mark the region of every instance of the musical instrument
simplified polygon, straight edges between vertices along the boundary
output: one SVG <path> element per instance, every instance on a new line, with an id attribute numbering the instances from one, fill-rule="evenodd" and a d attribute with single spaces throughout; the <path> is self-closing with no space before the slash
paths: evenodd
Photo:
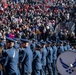
<path id="1" fill-rule="evenodd" d="M 72 51 L 66 51 L 62 53 L 58 56 L 57 61 L 56 63 L 58 72 L 62 75 L 76 75 L 76 52 Z"/>

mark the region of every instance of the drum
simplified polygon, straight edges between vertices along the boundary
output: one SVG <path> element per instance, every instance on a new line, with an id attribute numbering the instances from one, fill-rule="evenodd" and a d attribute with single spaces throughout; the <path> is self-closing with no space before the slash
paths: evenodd
<path id="1" fill-rule="evenodd" d="M 58 72 L 62 75 L 76 75 L 76 52 L 72 51 L 66 51 L 64 52 L 58 56 L 56 64 Z"/>

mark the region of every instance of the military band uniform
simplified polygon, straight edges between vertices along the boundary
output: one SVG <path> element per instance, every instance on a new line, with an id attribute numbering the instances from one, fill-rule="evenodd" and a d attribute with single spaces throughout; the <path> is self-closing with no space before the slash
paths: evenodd
<path id="1" fill-rule="evenodd" d="M 52 66 L 53 60 L 53 51 L 51 47 L 49 45 L 47 48 L 47 67 L 49 75 L 53 75 L 53 70 Z"/>
<path id="2" fill-rule="evenodd" d="M 7 54 L 6 62 L 4 63 L 6 63 L 5 66 L 5 75 L 15 75 L 13 74 L 18 75 L 19 75 L 18 66 L 18 59 L 19 61 L 18 56 L 18 52 L 14 49 L 16 48 L 10 48 L 7 50 L 2 51 Z"/>
<path id="3" fill-rule="evenodd" d="M 56 63 L 57 57 L 57 48 L 55 44 L 52 48 L 53 50 L 53 74 L 56 75 L 57 75 Z"/>
<path id="4" fill-rule="evenodd" d="M 20 75 L 31 75 L 32 71 L 32 67 L 33 55 L 32 50 L 31 52 L 30 48 L 26 47 L 28 48 L 24 48 L 23 52 L 24 54 L 22 58 L 21 59 L 22 66 L 23 74 Z"/>
<path id="5" fill-rule="evenodd" d="M 41 51 L 36 50 L 38 51 L 35 51 L 33 61 L 34 59 L 33 63 L 34 61 L 34 68 L 33 66 L 34 71 L 33 74 L 36 75 L 41 75 L 42 65 L 41 61 L 42 55 L 40 52 Z"/>
<path id="6" fill-rule="evenodd" d="M 33 75 L 41 75 L 42 65 L 41 58 L 42 60 L 42 52 L 40 51 L 40 47 L 41 47 L 39 43 L 36 43 L 36 46 L 33 57 Z"/>
<path id="7" fill-rule="evenodd" d="M 57 58 L 63 51 L 64 53 L 64 49 L 63 42 L 62 41 L 59 41 L 59 46 L 56 48 L 58 49 L 57 52 Z"/>
<path id="8" fill-rule="evenodd" d="M 47 51 L 45 47 L 43 47 L 42 50 L 42 75 L 46 75 L 46 61 Z"/>

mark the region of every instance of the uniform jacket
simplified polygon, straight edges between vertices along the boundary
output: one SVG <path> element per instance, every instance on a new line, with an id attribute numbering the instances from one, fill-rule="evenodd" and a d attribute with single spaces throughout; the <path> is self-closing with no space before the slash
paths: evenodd
<path id="1" fill-rule="evenodd" d="M 51 47 L 49 47 L 51 46 L 47 47 L 47 63 L 52 63 L 53 61 L 53 51 Z"/>
<path id="2" fill-rule="evenodd" d="M 6 71 L 6 75 L 12 75 L 14 73 L 17 75 L 18 75 L 18 62 L 19 58 L 18 53 L 16 49 L 12 47 L 13 48 L 7 49 L 9 50 L 4 50 L 3 53 L 7 54 L 7 56 L 6 61 L 4 66 L 5 66 Z"/>
<path id="3" fill-rule="evenodd" d="M 32 71 L 32 64 L 33 58 L 33 54 L 30 48 L 31 47 L 26 47 L 28 48 L 24 48 L 23 53 L 24 53 L 21 59 L 22 64 L 24 71 L 24 73 L 31 73 Z"/>
<path id="4" fill-rule="evenodd" d="M 53 48 L 53 59 L 56 60 L 57 58 L 57 47 L 55 46 L 51 47 Z"/>
<path id="5" fill-rule="evenodd" d="M 33 61 L 34 59 L 33 63 L 34 61 L 34 69 L 41 70 L 42 68 L 42 62 L 41 64 L 42 54 L 40 53 L 41 52 L 37 50 L 37 51 L 34 52 L 34 56 Z"/>
<path id="6" fill-rule="evenodd" d="M 46 48 L 42 48 L 42 65 L 45 66 L 46 66 L 46 60 L 47 52 Z"/>

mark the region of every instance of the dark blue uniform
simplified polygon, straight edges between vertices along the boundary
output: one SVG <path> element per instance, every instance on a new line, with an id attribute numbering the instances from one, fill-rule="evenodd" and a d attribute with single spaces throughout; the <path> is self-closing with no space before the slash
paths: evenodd
<path id="1" fill-rule="evenodd" d="M 41 61 L 42 55 L 40 52 L 41 51 L 37 51 L 35 52 L 34 61 L 34 66 L 35 64 L 34 71 L 34 75 L 41 75 L 40 72 L 41 68 L 42 70 L 42 65 Z"/>
<path id="2" fill-rule="evenodd" d="M 62 44 L 60 47 L 60 53 L 64 52 L 64 48 Z"/>
<path id="3" fill-rule="evenodd" d="M 64 51 L 67 51 L 67 45 L 66 41 L 64 41 L 64 45 L 63 48 L 64 46 Z"/>
<path id="4" fill-rule="evenodd" d="M 63 42 L 61 41 L 59 41 L 59 44 L 57 52 L 57 56 L 59 56 L 63 51 L 64 53 L 64 49 Z"/>
<path id="5" fill-rule="evenodd" d="M 55 41 L 52 47 L 53 51 L 53 75 L 57 75 L 56 65 L 57 55 L 57 49 Z"/>
<path id="6" fill-rule="evenodd" d="M 67 50 L 70 50 L 71 48 L 69 44 L 67 44 Z"/>
<path id="7" fill-rule="evenodd" d="M 41 75 L 42 65 L 41 61 L 42 57 L 42 52 L 41 54 L 40 50 L 36 49 L 36 51 L 34 52 L 33 65 L 33 75 Z M 36 47 L 40 47 L 40 45 L 38 44 L 36 44 Z"/>
<path id="8" fill-rule="evenodd" d="M 24 53 L 23 62 L 22 66 L 23 64 L 23 68 L 25 75 L 30 75 L 28 74 L 32 73 L 32 67 L 33 55 L 32 51 L 28 48 L 25 48 Z"/>
<path id="9" fill-rule="evenodd" d="M 18 72 L 19 74 L 18 67 L 18 62 L 19 58 L 18 53 L 14 47 L 11 46 L 7 49 L 3 50 L 3 55 L 7 55 L 7 57 L 5 57 L 5 63 L 2 64 L 5 66 L 5 75 L 19 75 Z M 6 37 L 6 45 L 8 40 L 8 42 L 15 42 L 13 39 L 9 38 Z"/>
<path id="10" fill-rule="evenodd" d="M 50 41 L 47 41 L 47 42 L 49 45 L 46 47 L 47 51 L 47 66 L 49 74 L 49 75 L 53 75 L 52 65 L 53 61 L 53 52 L 52 47 L 50 47 Z"/>
<path id="11" fill-rule="evenodd" d="M 47 51 L 45 47 L 45 45 L 46 43 L 42 41 L 41 43 L 42 49 L 41 47 L 42 53 L 42 61 L 41 59 L 42 63 L 42 75 L 46 75 L 46 63 Z"/>
<path id="12" fill-rule="evenodd" d="M 23 73 L 24 75 L 28 75 L 32 73 L 32 66 L 33 58 L 33 54 L 29 46 L 25 48 L 23 48 L 23 55 L 20 60 L 21 64 L 22 62 L 22 67 Z M 26 42 L 28 42 L 24 39 L 23 39 L 20 41 Z"/>
<path id="13" fill-rule="evenodd" d="M 23 70 L 22 63 L 23 60 L 22 59 L 24 56 L 24 48 L 19 48 L 19 66 L 20 74 L 23 74 Z"/>
<path id="14" fill-rule="evenodd" d="M 5 51 L 5 52 L 7 55 L 5 68 L 5 74 L 8 75 L 14 75 L 12 74 L 18 75 L 18 59 L 19 61 L 18 56 L 18 52 L 14 49 L 16 48 L 11 48 Z"/>
<path id="15" fill-rule="evenodd" d="M 36 50 L 35 49 L 35 43 L 32 43 L 30 46 L 32 51 Z"/>

